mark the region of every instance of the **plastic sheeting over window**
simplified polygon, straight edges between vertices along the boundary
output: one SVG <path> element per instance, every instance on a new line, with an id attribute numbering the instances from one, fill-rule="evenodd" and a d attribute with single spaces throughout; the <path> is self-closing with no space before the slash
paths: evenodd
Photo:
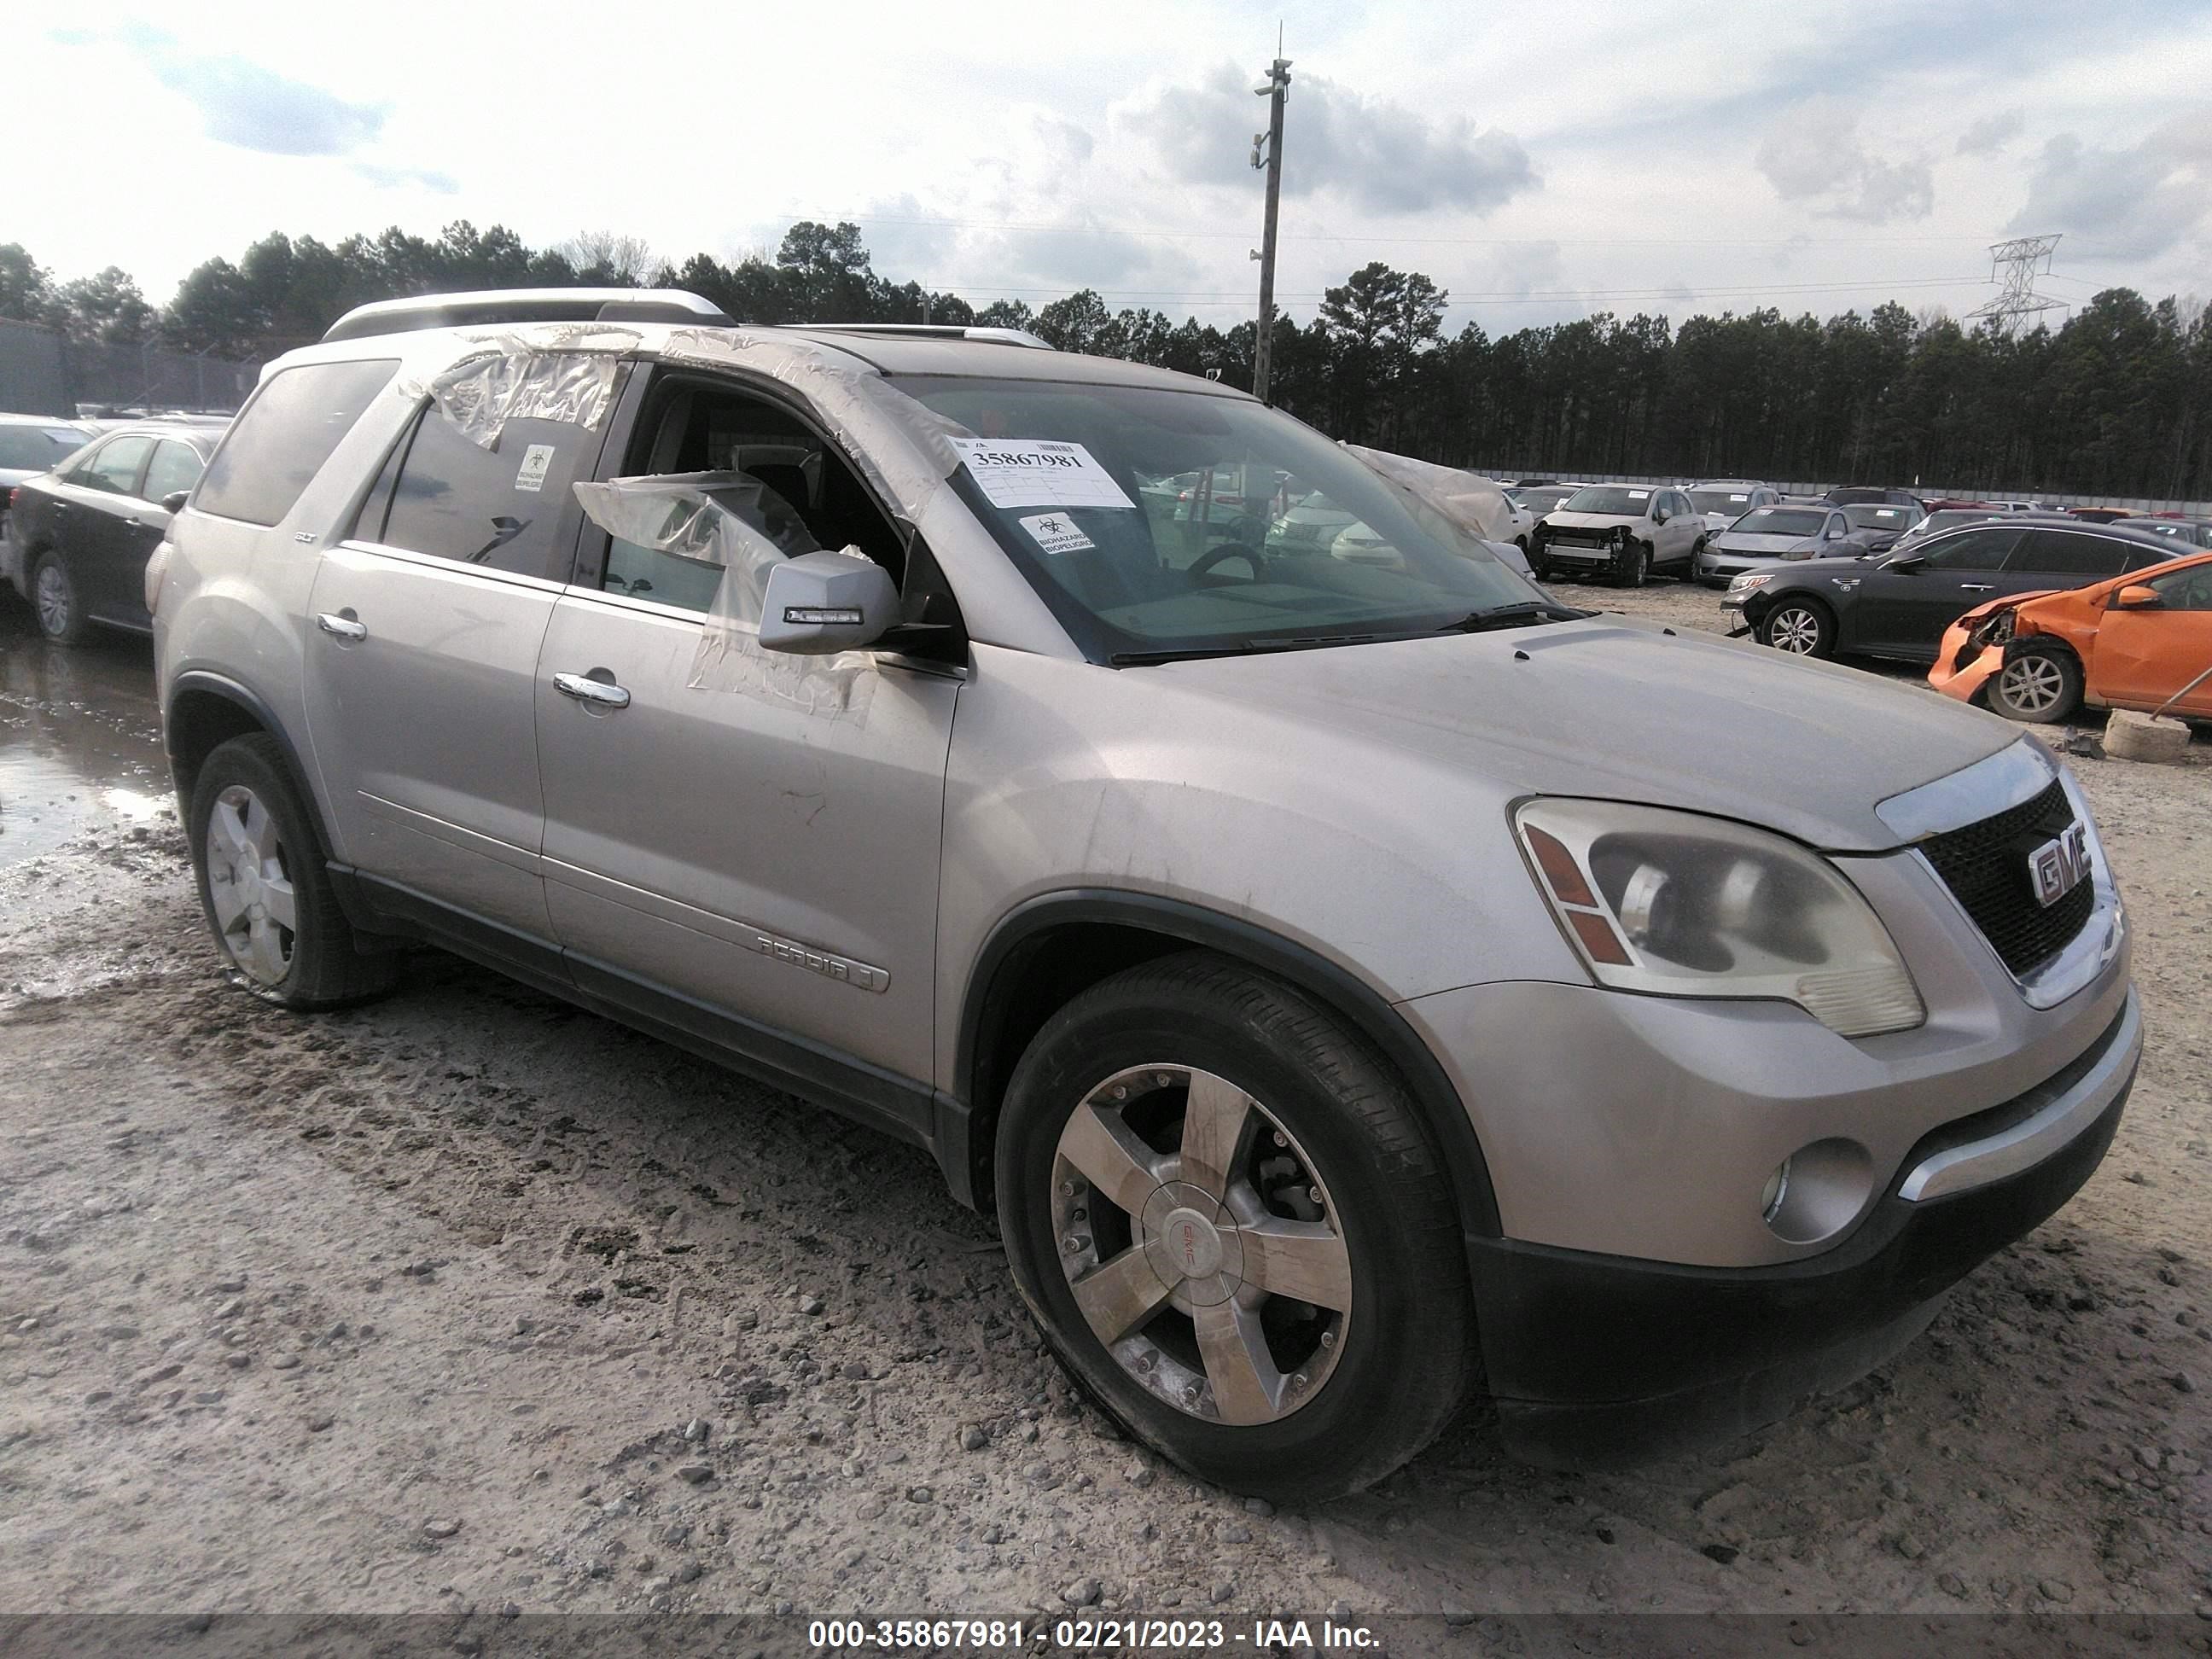
<path id="1" fill-rule="evenodd" d="M 1381 476 L 1401 487 L 1430 509 L 1474 538 L 1486 542 L 1511 542 L 1513 536 L 1511 507 L 1495 483 L 1473 473 L 1389 453 L 1346 443 L 1341 447 Z"/>
<path id="2" fill-rule="evenodd" d="M 431 397 L 443 417 L 485 449 L 495 447 L 506 422 L 518 419 L 556 420 L 596 430 L 607 412 L 621 356 L 639 345 L 641 337 L 634 331 L 592 324 L 534 325 L 525 331 L 501 331 L 467 336 L 462 350 L 441 369 L 403 379 L 399 389 L 409 397 Z"/>
<path id="3" fill-rule="evenodd" d="M 693 689 L 738 692 L 828 718 L 858 719 L 864 714 L 876 678 L 872 657 L 866 653 L 847 653 L 823 659 L 763 651 L 758 639 L 767 581 L 774 567 L 789 558 L 821 550 L 790 503 L 759 479 L 741 472 L 719 471 L 618 478 L 572 486 L 587 517 L 618 540 L 702 575 L 713 594 L 687 683 Z"/>

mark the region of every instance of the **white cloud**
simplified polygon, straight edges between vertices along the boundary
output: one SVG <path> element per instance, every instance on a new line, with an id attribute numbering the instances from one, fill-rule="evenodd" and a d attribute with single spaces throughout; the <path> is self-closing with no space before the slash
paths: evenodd
<path id="1" fill-rule="evenodd" d="M 2019 234 L 2067 233 L 2081 236 L 2108 254 L 2136 258 L 2158 255 L 2212 234 L 2212 108 L 2174 117 L 2131 146 L 2106 147 L 2090 143 L 2069 131 L 2048 141 L 2030 174 L 2027 201 L 2007 228 Z"/>
<path id="2" fill-rule="evenodd" d="M 1958 139 L 1955 153 L 1960 155 L 1993 155 L 2004 150 L 2026 128 L 2026 118 L 2023 110 L 2014 108 L 1993 113 L 1974 121 Z"/>
<path id="3" fill-rule="evenodd" d="M 1823 96 L 1805 100 L 1771 125 L 1756 152 L 1756 165 L 1783 201 L 1805 203 L 1825 216 L 1872 224 L 1926 217 L 1934 210 L 1933 169 L 1924 159 L 1885 159 L 1870 153 L 1857 134 L 1857 111 L 1840 100 Z"/>

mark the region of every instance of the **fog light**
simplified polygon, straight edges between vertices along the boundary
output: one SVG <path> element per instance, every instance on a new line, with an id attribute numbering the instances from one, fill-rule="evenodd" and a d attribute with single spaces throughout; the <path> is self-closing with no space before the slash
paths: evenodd
<path id="1" fill-rule="evenodd" d="M 1772 1223 L 1788 1192 L 1791 1160 L 1786 1158 L 1771 1175 L 1761 1194 L 1761 1218 L 1769 1224 Z"/>

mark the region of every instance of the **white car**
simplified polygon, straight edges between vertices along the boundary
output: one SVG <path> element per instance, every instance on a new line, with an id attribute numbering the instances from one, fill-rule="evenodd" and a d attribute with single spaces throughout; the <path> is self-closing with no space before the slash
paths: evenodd
<path id="1" fill-rule="evenodd" d="M 1696 557 L 1704 550 L 1708 532 L 1705 518 L 1693 509 L 1684 490 L 1667 486 L 1621 484 L 1585 485 L 1541 520 L 1532 539 L 1529 558 L 1535 580 L 1547 583 L 1569 572 L 1588 580 L 1603 577 L 1621 586 L 1639 586 L 1655 571 L 1689 577 Z"/>
<path id="2" fill-rule="evenodd" d="M 1769 484 L 1750 480 L 1716 479 L 1689 486 L 1687 490 L 1692 507 L 1705 517 L 1709 533 L 1718 534 L 1747 513 L 1762 507 L 1774 505 L 1781 501 L 1780 493 Z"/>

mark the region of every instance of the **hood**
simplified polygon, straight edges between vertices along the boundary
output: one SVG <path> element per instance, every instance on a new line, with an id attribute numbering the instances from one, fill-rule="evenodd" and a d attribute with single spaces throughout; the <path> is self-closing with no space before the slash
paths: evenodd
<path id="1" fill-rule="evenodd" d="M 1577 512 L 1555 511 L 1545 516 L 1543 524 L 1551 528 L 1591 529 L 1609 530 L 1617 526 L 1636 525 L 1644 521 L 1638 517 L 1625 514 L 1596 514 Z"/>
<path id="2" fill-rule="evenodd" d="M 1177 687 L 1480 776 L 1511 795 L 1548 793 L 1616 799 L 1700 811 L 1765 826 L 1832 851 L 1882 851 L 1901 843 L 1874 811 L 1876 802 L 1973 763 L 2019 741 L 2018 729 L 1996 717 L 1848 667 L 1793 658 L 1701 633 L 1675 635 L 1656 622 L 1607 617 L 1539 628 L 1178 663 L 1140 671 L 1170 676 Z"/>
<path id="3" fill-rule="evenodd" d="M 1717 550 L 1747 554 L 1763 556 L 1772 556 L 1815 545 L 1819 538 L 1784 533 L 1765 533 L 1729 532 L 1716 538 L 1708 544 Z"/>
<path id="4" fill-rule="evenodd" d="M 2021 606 L 2032 601 L 2050 598 L 2058 594 L 2075 595 L 2080 590 L 2053 589 L 2010 595 L 1984 602 L 1961 614 L 1951 626 L 1971 628 L 1973 624 L 2000 611 Z"/>

